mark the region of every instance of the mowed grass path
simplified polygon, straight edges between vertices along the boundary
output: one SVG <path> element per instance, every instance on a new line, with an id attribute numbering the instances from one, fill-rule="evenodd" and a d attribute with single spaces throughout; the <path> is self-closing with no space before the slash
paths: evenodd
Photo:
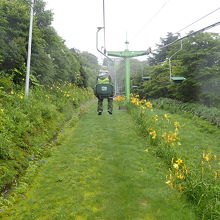
<path id="1" fill-rule="evenodd" d="M 34 219 L 55 220 L 65 219 L 88 220 L 92 219 L 109 220 L 143 220 L 141 219 L 152 220 L 156 219 L 165 220 L 191 220 L 196 219 L 193 211 L 179 193 L 169 188 L 165 183 L 166 179 L 167 169 L 159 158 L 154 157 L 150 152 L 145 152 L 146 147 L 146 140 L 137 133 L 135 125 L 128 113 L 123 110 L 115 110 L 112 116 L 106 112 L 101 116 L 96 115 L 96 104 L 93 104 L 86 114 L 82 118 L 76 127 L 69 127 L 65 129 L 60 138 L 61 143 L 57 148 L 52 155 L 41 168 L 30 189 L 25 196 L 28 198 L 22 198 L 9 212 L 9 216 L 4 219 L 21 219 L 30 220 Z"/>

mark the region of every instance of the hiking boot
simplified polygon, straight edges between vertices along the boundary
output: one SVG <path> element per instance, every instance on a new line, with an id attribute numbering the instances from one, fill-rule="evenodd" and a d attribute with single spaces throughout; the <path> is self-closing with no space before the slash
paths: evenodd
<path id="1" fill-rule="evenodd" d="M 102 115 L 102 111 L 100 111 L 99 110 L 98 115 Z"/>
<path id="2" fill-rule="evenodd" d="M 108 110 L 108 113 L 112 115 L 112 111 Z"/>

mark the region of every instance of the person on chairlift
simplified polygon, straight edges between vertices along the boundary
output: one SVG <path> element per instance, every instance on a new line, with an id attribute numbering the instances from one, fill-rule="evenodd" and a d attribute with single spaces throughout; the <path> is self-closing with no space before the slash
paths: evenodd
<path id="1" fill-rule="evenodd" d="M 98 115 L 102 115 L 103 109 L 103 102 L 104 98 L 107 98 L 108 102 L 108 113 L 111 114 L 112 114 L 113 108 L 113 98 L 114 94 L 113 89 L 111 77 L 108 71 L 106 70 L 102 70 L 104 71 L 100 71 L 99 75 L 97 77 L 96 81 L 96 85 L 95 94 L 98 99 L 98 107 L 97 109 Z M 103 95 L 102 91 L 103 89 L 104 93 Z"/>

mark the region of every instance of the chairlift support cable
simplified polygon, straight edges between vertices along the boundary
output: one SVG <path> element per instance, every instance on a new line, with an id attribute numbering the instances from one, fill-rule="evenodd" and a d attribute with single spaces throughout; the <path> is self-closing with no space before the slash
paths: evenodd
<path id="1" fill-rule="evenodd" d="M 103 27 L 97 27 L 96 38 L 96 47 L 97 51 L 109 60 L 109 61 L 113 62 L 113 60 L 106 55 L 106 49 L 105 34 L 105 0 L 103 0 Z M 98 40 L 99 42 L 98 37 L 99 31 L 103 29 L 104 31 L 104 53 L 99 49 L 98 44 Z"/>
<path id="2" fill-rule="evenodd" d="M 181 32 L 182 31 L 196 23 L 207 17 L 215 12 L 220 9 L 220 7 L 218 7 L 218 8 L 209 13 L 198 19 L 192 23 L 188 25 L 176 32 L 177 33 Z"/>
<path id="3" fill-rule="evenodd" d="M 147 22 L 143 25 L 141 29 L 139 29 L 139 30 L 133 39 L 134 40 L 142 31 L 144 29 L 148 26 L 146 25 L 149 25 L 152 21 L 162 10 L 167 4 L 170 0 L 167 0 L 159 9 Z"/>
<path id="4" fill-rule="evenodd" d="M 106 32 L 105 17 L 105 0 L 103 0 L 103 24 L 104 38 L 104 54 L 106 54 Z"/>
<path id="5" fill-rule="evenodd" d="M 197 34 L 201 32 L 203 32 L 216 26 L 220 25 L 220 22 L 217 22 L 213 24 L 199 30 L 189 34 L 170 43 L 166 45 L 152 51 L 156 51 L 156 50 L 165 48 L 172 45 L 173 44 L 177 42 L 185 39 L 192 36 Z"/>

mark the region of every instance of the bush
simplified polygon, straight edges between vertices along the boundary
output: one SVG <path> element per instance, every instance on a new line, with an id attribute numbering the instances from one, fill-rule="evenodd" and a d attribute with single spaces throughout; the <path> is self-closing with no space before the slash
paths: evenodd
<path id="1" fill-rule="evenodd" d="M 220 109 L 219 109 L 215 107 L 208 107 L 200 104 L 192 103 L 186 103 L 172 99 L 166 98 L 162 98 L 158 99 L 152 100 L 153 104 L 157 107 L 168 111 L 172 113 L 184 112 L 188 112 L 201 118 L 208 121 L 217 126 L 220 127 Z"/>
<path id="2" fill-rule="evenodd" d="M 196 161 L 184 158 L 182 156 L 179 149 L 182 145 L 181 140 L 181 127 L 179 122 L 172 119 L 172 115 L 156 109 L 152 108 L 152 104 L 150 105 L 148 101 L 139 99 L 138 96 L 131 97 L 131 103 L 127 106 L 130 113 L 137 122 L 138 127 L 147 140 L 148 146 L 156 156 L 161 158 L 169 168 L 169 176 L 168 174 L 166 183 L 172 188 L 177 190 L 187 197 L 187 198 L 194 206 L 198 214 L 201 218 L 200 219 L 220 219 L 220 184 L 219 179 L 220 175 L 219 166 L 219 157 L 213 153 L 202 152 L 200 159 Z M 171 112 L 175 112 L 180 110 L 174 104 L 173 108 L 168 105 L 167 109 Z M 160 106 L 167 106 L 167 104 L 163 104 L 157 100 L 160 104 Z M 170 103 L 175 103 L 171 101 Z"/>
<path id="3" fill-rule="evenodd" d="M 5 79 L 0 81 L 1 86 L 0 89 L 0 101 L 1 99 L 0 108 L 0 187 L 0 191 L 4 191 L 4 189 L 9 187 L 17 178 L 23 174 L 31 162 L 43 157 L 47 152 L 46 144 L 57 134 L 66 121 L 70 119 L 77 107 L 91 97 L 91 93 L 86 88 L 79 88 L 73 84 L 67 83 L 53 85 L 49 88 L 41 87 L 33 88 L 27 101 L 24 97 L 23 88 L 16 88 L 11 82 L 10 78 L 5 77 Z"/>

